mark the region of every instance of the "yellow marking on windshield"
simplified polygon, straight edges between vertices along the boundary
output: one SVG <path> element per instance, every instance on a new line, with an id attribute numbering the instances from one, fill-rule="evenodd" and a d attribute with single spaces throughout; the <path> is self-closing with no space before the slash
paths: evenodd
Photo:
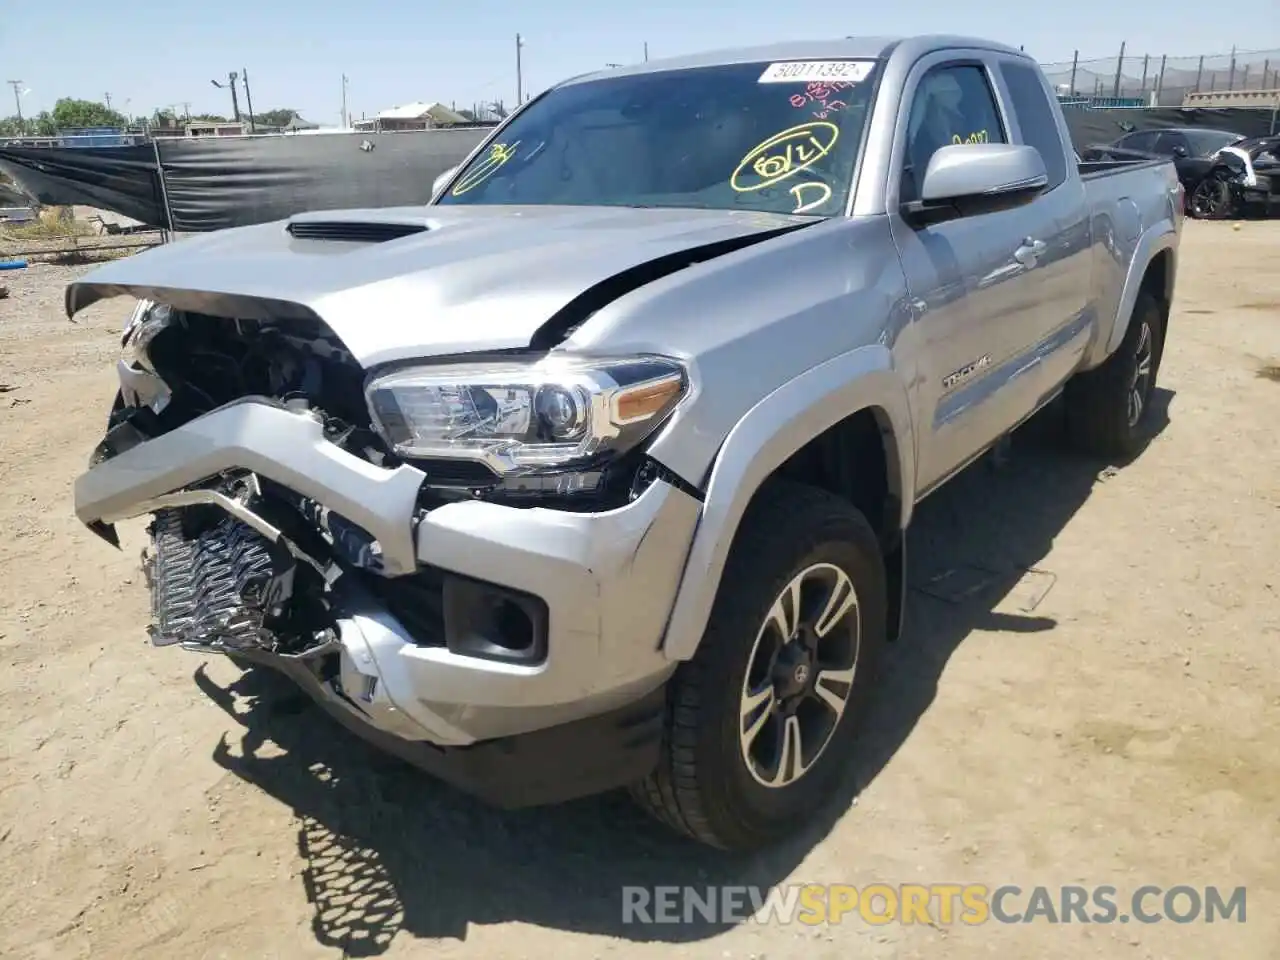
<path id="1" fill-rule="evenodd" d="M 730 185 L 736 192 L 748 192 L 763 189 L 783 181 L 808 168 L 829 153 L 839 136 L 839 128 L 831 122 L 812 121 L 791 127 L 773 135 L 746 153 L 731 176 Z M 758 182 L 749 182 L 752 174 L 759 178 Z"/>
<path id="2" fill-rule="evenodd" d="M 832 197 L 832 190 L 830 186 L 824 183 L 816 181 L 811 181 L 797 184 L 791 187 L 789 191 L 795 199 L 797 205 L 794 209 L 793 213 L 802 213 L 815 208 L 827 202 Z M 806 202 L 803 196 L 805 189 L 816 188 L 821 194 L 818 198 Z"/>
<path id="3" fill-rule="evenodd" d="M 452 196 L 458 196 L 482 184 L 514 156 L 520 140 L 508 145 L 500 143 L 493 144 L 487 156 L 463 175 L 451 190 Z"/>
<path id="4" fill-rule="evenodd" d="M 990 143 L 989 139 L 988 130 L 982 130 L 976 131 L 963 138 L 958 134 L 952 136 L 952 145 L 968 145 Z"/>

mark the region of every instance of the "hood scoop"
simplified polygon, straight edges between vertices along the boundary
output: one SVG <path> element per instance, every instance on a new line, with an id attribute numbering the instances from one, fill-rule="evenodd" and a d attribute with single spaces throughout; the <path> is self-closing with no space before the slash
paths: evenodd
<path id="1" fill-rule="evenodd" d="M 296 220 L 290 222 L 285 229 L 294 239 L 336 242 L 361 243 L 382 243 L 426 232 L 427 228 L 423 223 L 341 220 Z"/>

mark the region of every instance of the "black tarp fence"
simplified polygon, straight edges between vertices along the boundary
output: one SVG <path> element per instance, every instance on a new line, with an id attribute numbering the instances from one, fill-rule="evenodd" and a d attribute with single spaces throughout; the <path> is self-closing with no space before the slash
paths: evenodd
<path id="1" fill-rule="evenodd" d="M 47 205 L 87 205 L 117 213 L 148 225 L 178 232 L 203 232 L 282 219 L 304 211 L 409 205 L 426 203 L 435 177 L 463 159 L 488 134 L 490 127 L 474 127 L 395 133 L 354 133 L 248 137 L 159 139 L 144 145 L 113 148 L 34 148 L 0 147 L 0 169 L 39 203 Z M 1173 126 L 1225 129 L 1247 136 L 1269 135 L 1276 127 L 1276 112 L 1266 109 L 1218 108 L 1095 109 L 1068 107 L 1065 113 L 1076 150 L 1111 142 L 1128 131 Z"/>
<path id="2" fill-rule="evenodd" d="M 313 210 L 425 204 L 436 176 L 462 160 L 487 134 L 490 128 L 470 128 L 375 134 L 356 133 L 250 137 L 158 139 L 149 144 L 119 148 L 0 148 L 0 169 L 26 193 L 43 205 L 87 205 L 114 212 L 151 226 L 182 232 L 203 232 L 270 221 Z"/>
<path id="3" fill-rule="evenodd" d="M 1230 131 L 1249 137 L 1267 136 L 1280 130 L 1280 119 L 1274 110 L 1255 108 L 1119 108 L 1095 109 L 1068 107 L 1064 112 L 1075 148 L 1080 151 L 1090 146 L 1111 143 L 1128 132 L 1169 127 L 1184 127 Z"/>
<path id="4" fill-rule="evenodd" d="M 166 226 L 166 219 L 155 151 L 150 144 L 126 147 L 96 148 L 0 148 L 0 169 L 28 196 L 43 205 L 86 205 L 114 212 L 152 226 Z"/>

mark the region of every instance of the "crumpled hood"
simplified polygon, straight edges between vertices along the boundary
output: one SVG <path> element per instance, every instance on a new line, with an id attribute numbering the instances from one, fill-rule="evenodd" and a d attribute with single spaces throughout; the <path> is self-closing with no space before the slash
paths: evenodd
<path id="1" fill-rule="evenodd" d="M 101 267 L 67 286 L 66 305 L 69 317 L 105 296 L 131 295 L 213 315 L 254 319 L 314 315 L 330 327 L 363 366 L 404 358 L 526 347 L 537 330 L 566 305 L 597 284 L 654 260 L 711 245 L 746 243 L 817 221 L 809 218 L 751 212 L 597 207 L 437 206 L 308 214 L 285 221 L 221 231 L 175 242 Z M 402 225 L 423 230 L 379 243 L 296 239 L 285 229 L 288 223 Z M 642 282 L 639 278 L 619 287 L 620 295 Z"/>

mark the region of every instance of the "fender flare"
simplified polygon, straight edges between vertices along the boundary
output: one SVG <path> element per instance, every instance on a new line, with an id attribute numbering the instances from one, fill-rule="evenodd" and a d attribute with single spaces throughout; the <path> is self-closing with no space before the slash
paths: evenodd
<path id="1" fill-rule="evenodd" d="M 915 448 L 907 390 L 900 371 L 894 369 L 892 353 L 882 345 L 863 346 L 828 360 L 785 383 L 753 406 L 729 432 L 712 466 L 701 511 L 661 646 L 667 659 L 677 661 L 692 658 L 703 636 L 735 533 L 750 502 L 764 481 L 797 450 L 832 426 L 861 410 L 874 408 L 883 414 L 882 430 L 890 432 L 893 440 L 886 451 L 891 483 L 902 505 L 900 528 L 905 529 L 914 502 Z"/>
<path id="2" fill-rule="evenodd" d="M 1175 249 L 1178 238 L 1178 231 L 1171 219 L 1164 219 L 1151 226 L 1139 239 L 1129 266 L 1116 313 L 1111 322 L 1110 330 L 1100 362 L 1114 353 L 1122 342 L 1149 267 L 1156 257 L 1165 251 Z M 1171 269 L 1167 278 L 1167 289 L 1161 292 L 1167 297 L 1171 294 L 1175 271 Z"/>

